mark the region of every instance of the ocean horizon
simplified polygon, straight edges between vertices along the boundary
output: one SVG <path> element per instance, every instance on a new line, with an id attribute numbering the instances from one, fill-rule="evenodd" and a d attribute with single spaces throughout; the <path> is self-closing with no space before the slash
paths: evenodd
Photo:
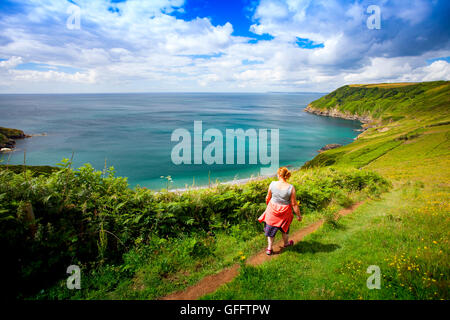
<path id="1" fill-rule="evenodd" d="M 73 167 L 77 168 L 88 162 L 98 171 L 113 165 L 117 176 L 127 177 L 131 187 L 141 186 L 157 190 L 167 187 L 167 180 L 161 177 L 171 176 L 170 188 L 184 188 L 188 186 L 203 186 L 212 183 L 243 179 L 259 175 L 261 169 L 269 165 L 249 164 L 248 141 L 246 145 L 246 162 L 242 164 L 174 164 L 170 154 L 177 142 L 171 141 L 171 134 L 177 129 L 184 129 L 194 134 L 194 121 L 201 121 L 204 132 L 209 129 L 216 129 L 225 134 L 226 129 L 256 129 L 279 130 L 279 166 L 298 167 L 318 154 L 317 150 L 329 143 L 349 144 L 359 134 L 353 130 L 361 127 L 359 121 L 316 116 L 302 111 L 308 104 L 324 95 L 320 93 L 273 92 L 269 93 L 101 93 L 65 94 L 0 94 L 1 126 L 22 129 L 26 134 L 43 135 L 17 141 L 16 150 L 9 155 L 4 153 L 1 157 L 4 164 L 9 159 L 9 164 L 23 164 L 26 150 L 26 165 L 55 165 L 65 158 L 70 158 L 74 154 Z M 208 146 L 208 142 L 203 142 L 202 147 Z"/>

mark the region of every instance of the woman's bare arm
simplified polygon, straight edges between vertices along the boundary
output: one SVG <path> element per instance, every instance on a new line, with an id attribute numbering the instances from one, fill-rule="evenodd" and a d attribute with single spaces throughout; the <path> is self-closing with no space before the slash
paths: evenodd
<path id="1" fill-rule="evenodd" d="M 270 202 L 272 195 L 271 191 L 269 188 L 266 198 L 266 204 L 268 204 Z"/>
<path id="2" fill-rule="evenodd" d="M 296 198 L 296 194 L 294 186 L 292 189 L 291 196 L 291 204 L 293 208 L 293 209 L 297 216 L 299 221 L 303 220 L 302 219 L 299 207 Z"/>

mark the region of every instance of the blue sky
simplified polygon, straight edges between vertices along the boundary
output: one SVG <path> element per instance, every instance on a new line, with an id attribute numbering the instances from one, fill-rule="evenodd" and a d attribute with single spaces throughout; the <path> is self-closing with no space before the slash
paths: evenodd
<path id="1" fill-rule="evenodd" d="M 345 84 L 360 83 L 450 80 L 450 53 L 449 24 L 450 1 L 436 0 L 382 0 L 378 1 L 296 0 L 110 0 L 1 0 L 0 8 L 0 92 L 57 92 L 221 92 L 310 91 L 327 92 Z M 367 26 L 373 12 L 368 10 L 370 5 L 376 5 L 380 11 L 380 29 L 372 29 Z"/>

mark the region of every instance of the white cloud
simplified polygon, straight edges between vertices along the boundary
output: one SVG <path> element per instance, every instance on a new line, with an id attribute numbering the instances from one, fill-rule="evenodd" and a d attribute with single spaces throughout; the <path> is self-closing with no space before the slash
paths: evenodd
<path id="1" fill-rule="evenodd" d="M 0 61 L 0 68 L 7 69 L 11 69 L 17 66 L 18 65 L 23 63 L 23 59 L 21 57 L 13 56 L 8 59 L 3 61 Z"/>
<path id="2" fill-rule="evenodd" d="M 85 73 L 77 72 L 73 74 L 62 72 L 55 71 L 51 70 L 47 71 L 25 70 L 10 70 L 10 74 L 14 81 L 37 82 L 61 82 L 70 83 L 72 82 L 90 84 L 95 83 L 96 77 L 96 73 L 93 69 Z"/>
<path id="3" fill-rule="evenodd" d="M 443 60 L 439 60 L 432 63 L 431 65 L 419 68 L 412 74 L 408 75 L 409 81 L 432 81 L 445 79 L 448 80 L 450 79 L 450 64 Z"/>
<path id="4" fill-rule="evenodd" d="M 82 91 L 241 91 L 328 91 L 347 83 L 356 82 L 417 81 L 433 79 L 449 79 L 448 63 L 439 60 L 427 66 L 426 60 L 450 55 L 447 45 L 443 50 L 432 49 L 412 54 L 409 50 L 418 50 L 429 43 L 429 36 L 414 28 L 429 16 L 431 4 L 421 0 L 415 0 L 408 5 L 388 6 L 391 2 L 381 1 L 383 19 L 397 19 L 405 22 L 410 29 L 394 30 L 369 31 L 365 23 L 367 17 L 365 1 L 343 3 L 336 0 L 261 0 L 254 11 L 254 23 L 250 29 L 257 34 L 270 33 L 275 39 L 248 44 L 248 39 L 233 35 L 233 24 L 214 25 L 208 18 L 199 18 L 186 21 L 166 13 L 183 10 L 183 0 L 159 0 L 145 1 L 131 0 L 114 4 L 107 0 L 92 1 L 84 0 L 77 1 L 81 8 L 81 30 L 70 30 L 66 28 L 68 2 L 57 0 L 20 0 L 28 10 L 21 14 L 5 15 L 0 18 L 0 27 L 8 40 L 0 43 L 0 57 L 7 60 L 0 61 L 0 82 L 7 90 L 26 91 L 31 89 L 50 91 L 56 87 Z M 49 71 L 19 70 L 13 68 L 28 62 L 47 64 Z M 323 43 L 323 48 L 310 49 L 297 47 L 297 37 L 306 38 L 317 43 Z M 421 46 L 411 46 L 407 34 L 421 39 Z M 71 67 L 79 72 L 63 72 L 54 66 Z M 241 63 L 245 60 L 259 62 L 255 64 Z M 423 11 L 414 13 L 417 8 Z"/>
<path id="5" fill-rule="evenodd" d="M 450 64 L 443 60 L 436 61 L 429 65 L 416 67 L 412 66 L 415 60 L 408 57 L 404 57 L 400 58 L 375 58 L 371 60 L 371 64 L 354 73 L 347 74 L 344 78 L 347 83 L 360 83 L 383 82 L 418 82 L 423 81 L 446 80 L 450 80 Z"/>

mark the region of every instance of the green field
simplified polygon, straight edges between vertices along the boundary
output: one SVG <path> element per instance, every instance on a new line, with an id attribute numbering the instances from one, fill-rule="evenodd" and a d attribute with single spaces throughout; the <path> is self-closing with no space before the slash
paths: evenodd
<path id="1" fill-rule="evenodd" d="M 365 132 L 352 144 L 324 152 L 306 164 L 304 168 L 327 166 L 339 169 L 351 167 L 378 172 L 393 183 L 393 188 L 382 196 L 380 200 L 368 201 L 352 214 L 340 219 L 338 226 L 329 225 L 307 237 L 279 258 L 259 267 L 246 267 L 237 279 L 204 298 L 213 299 L 449 299 L 450 258 L 449 253 L 450 211 L 449 200 L 450 125 L 449 121 L 450 105 L 450 82 L 435 82 L 409 85 L 405 87 L 392 86 L 387 88 L 374 85 L 370 86 L 344 87 L 312 103 L 315 108 L 332 108 L 338 105 L 340 110 L 361 114 L 369 114 L 373 117 L 372 127 Z M 369 290 L 365 284 L 369 274 L 365 272 L 370 265 L 380 266 L 382 278 L 380 290 Z"/>
<path id="2" fill-rule="evenodd" d="M 13 297 L 24 299 L 156 299 L 194 284 L 205 276 L 237 263 L 242 264 L 238 277 L 203 299 L 448 299 L 450 270 L 449 247 L 449 176 L 450 83 L 441 81 L 415 84 L 393 84 L 345 86 L 310 104 L 315 109 L 336 108 L 343 112 L 368 116 L 373 120 L 354 143 L 321 153 L 293 174 L 290 181 L 295 187 L 305 221 L 292 223 L 292 232 L 322 218 L 329 222 L 274 259 L 257 267 L 245 266 L 245 260 L 265 247 L 266 243 L 261 226 L 256 220 L 265 208 L 264 198 L 271 179 L 256 181 L 237 186 L 225 185 L 182 193 L 166 192 L 156 193 L 144 188 L 130 189 L 125 179 L 115 177 L 113 168 L 100 173 L 88 165 L 76 170 L 72 169 L 68 160 L 62 161 L 58 170 L 44 174 L 0 169 L 0 234 L 10 274 L 15 276 L 16 286 L 4 289 Z M 83 273 L 82 289 L 73 291 L 66 288 L 66 267 L 71 264 L 79 265 Z M 370 265 L 379 265 L 381 272 L 381 289 L 369 290 L 366 285 Z M 349 215 L 335 222 L 331 217 L 341 209 L 363 200 L 364 204 Z"/>

